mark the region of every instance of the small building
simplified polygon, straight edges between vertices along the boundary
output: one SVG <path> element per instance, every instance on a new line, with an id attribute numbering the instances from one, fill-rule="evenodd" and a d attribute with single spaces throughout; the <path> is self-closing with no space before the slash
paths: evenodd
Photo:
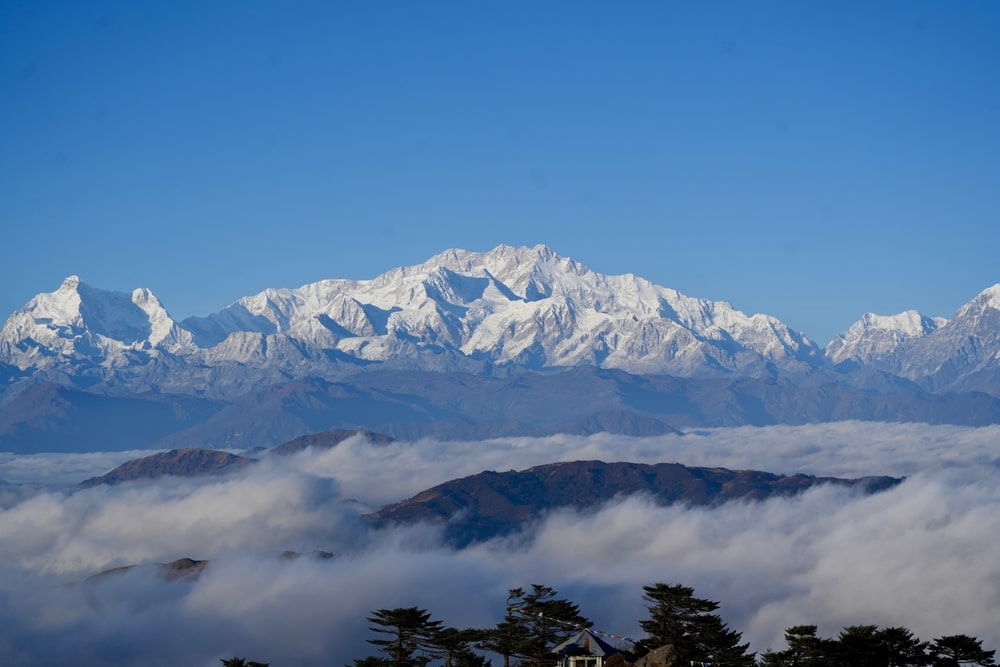
<path id="1" fill-rule="evenodd" d="M 609 659 L 620 654 L 618 650 L 599 637 L 589 629 L 583 629 L 551 650 L 558 656 L 558 667 L 610 667 L 609 663 L 614 664 L 622 661 Z"/>

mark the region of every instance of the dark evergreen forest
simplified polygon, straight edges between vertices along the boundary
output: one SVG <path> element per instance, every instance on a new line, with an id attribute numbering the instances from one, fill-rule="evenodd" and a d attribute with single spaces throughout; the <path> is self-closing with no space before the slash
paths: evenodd
<path id="1" fill-rule="evenodd" d="M 692 587 L 661 582 L 643 587 L 643 599 L 647 604 L 648 616 L 638 622 L 645 636 L 638 640 L 600 632 L 620 652 L 604 663 L 610 667 L 625 667 L 639 663 L 654 650 L 669 645 L 672 667 L 711 665 L 717 667 L 925 667 L 995 666 L 995 650 L 985 650 L 980 639 L 964 634 L 941 636 L 925 642 L 904 627 L 881 627 L 861 624 L 845 627 L 834 637 L 821 637 L 815 624 L 794 625 L 785 631 L 786 649 L 779 651 L 769 649 L 758 655 L 749 651 L 749 643 L 742 643 L 742 633 L 727 626 L 718 613 L 719 602 L 696 597 Z M 535 584 L 528 589 L 516 588 L 508 592 L 504 619 L 491 628 L 454 628 L 434 619 L 427 609 L 415 607 L 377 609 L 367 618 L 374 654 L 355 658 L 341 667 L 488 667 L 496 661 L 499 667 L 555 667 L 557 659 L 552 649 L 591 624 L 576 604 L 562 597 L 551 587 Z M 237 657 L 222 660 L 223 667 L 266 667 L 270 664 Z"/>

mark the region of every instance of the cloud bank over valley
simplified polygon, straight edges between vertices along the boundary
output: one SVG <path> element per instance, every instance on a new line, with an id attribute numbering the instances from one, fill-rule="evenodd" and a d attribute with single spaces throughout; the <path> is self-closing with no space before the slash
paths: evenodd
<path id="1" fill-rule="evenodd" d="M 418 605 L 453 627 L 490 626 L 501 620 L 508 588 L 540 583 L 554 587 L 604 630 L 639 638 L 638 620 L 645 616 L 640 587 L 659 581 L 685 583 L 701 596 L 719 600 L 723 618 L 759 651 L 782 647 L 785 627 L 814 622 L 825 636 L 857 623 L 907 626 L 923 639 L 959 633 L 976 635 L 988 649 L 1000 646 L 994 611 L 1000 607 L 1000 449 L 1000 428 L 842 422 L 815 426 L 717 429 L 651 438 L 613 436 L 519 438 L 474 442 L 398 442 L 377 446 L 357 437 L 327 451 L 307 450 L 289 457 L 263 456 L 259 463 L 225 476 L 160 480 L 78 490 L 72 485 L 142 453 L 0 456 L 0 652 L 6 664 L 217 665 L 220 657 L 243 655 L 278 666 L 344 664 L 374 652 L 365 618 L 377 608 Z M 373 530 L 362 515 L 450 479 L 488 470 L 522 469 L 548 462 L 588 459 L 709 466 L 837 476 L 894 475 L 908 478 L 895 488 L 867 497 L 842 488 L 818 487 L 798 496 L 714 508 L 659 507 L 642 497 L 623 498 L 590 513 L 554 511 L 532 529 L 533 539 L 488 542 L 458 552 L 440 547 L 440 527 L 422 525 Z M 198 579 L 166 580 L 155 565 L 186 557 L 210 561 Z M 93 578 L 99 572 L 134 563 L 140 567 Z"/>

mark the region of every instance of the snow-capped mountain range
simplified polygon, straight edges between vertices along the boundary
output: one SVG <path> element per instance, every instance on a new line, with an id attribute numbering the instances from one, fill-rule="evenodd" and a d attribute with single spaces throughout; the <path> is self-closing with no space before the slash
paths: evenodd
<path id="1" fill-rule="evenodd" d="M 231 397 L 261 385 L 306 377 L 335 379 L 370 367 L 484 373 L 590 366 L 636 373 L 698 378 L 765 377 L 804 378 L 817 373 L 852 374 L 861 370 L 898 376 L 928 391 L 980 390 L 997 394 L 1000 365 L 1000 284 L 987 289 L 946 320 L 909 311 L 892 317 L 867 314 L 822 350 L 802 334 L 767 314 L 747 315 L 727 303 L 691 297 L 630 274 L 614 276 L 600 274 L 543 246 L 516 248 L 502 245 L 484 253 L 450 249 L 418 265 L 393 269 L 371 280 L 325 280 L 293 289 L 271 289 L 241 299 L 216 314 L 175 322 L 153 294 L 140 288 L 130 294 L 100 290 L 71 275 L 55 292 L 37 295 L 8 319 L 0 334 L 0 364 L 6 364 L 10 385 L 42 381 L 119 391 L 149 391 Z"/>

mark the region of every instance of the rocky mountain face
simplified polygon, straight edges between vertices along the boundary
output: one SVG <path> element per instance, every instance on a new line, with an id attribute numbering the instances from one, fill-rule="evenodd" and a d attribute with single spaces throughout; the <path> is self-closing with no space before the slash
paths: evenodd
<path id="1" fill-rule="evenodd" d="M 861 367 L 878 362 L 884 369 L 898 371 L 903 365 L 904 359 L 893 358 L 911 341 L 928 335 L 947 323 L 947 319 L 927 317 L 915 311 L 909 310 L 894 316 L 884 316 L 871 313 L 867 313 L 844 333 L 836 336 L 826 347 L 826 356 L 832 363 L 846 367 Z"/>
<path id="2" fill-rule="evenodd" d="M 931 391 L 982 391 L 1000 395 L 1000 283 L 984 291 L 958 311 L 948 323 L 929 335 L 912 343 L 908 348 L 909 362 L 900 370 L 899 375 L 920 382 Z"/>
<path id="3" fill-rule="evenodd" d="M 835 338 L 826 348 L 828 358 L 844 370 L 880 371 L 906 379 L 925 390 L 938 392 L 979 391 L 1000 395 L 1000 283 L 985 290 L 959 309 L 952 319 L 930 318 L 911 311 L 889 317 L 867 314 L 844 334 Z"/>
<path id="4" fill-rule="evenodd" d="M 433 522 L 446 523 L 445 534 L 448 543 L 459 546 L 514 532 L 539 519 L 546 512 L 560 508 L 584 510 L 598 507 L 614 499 L 641 494 L 662 505 L 681 503 L 688 506 L 711 506 L 735 500 L 762 500 L 770 497 L 794 495 L 819 484 L 833 484 L 857 488 L 866 493 L 881 491 L 900 483 L 900 479 L 888 477 L 870 477 L 858 479 L 827 478 L 804 475 L 783 476 L 759 471 L 735 471 L 719 468 L 688 467 L 677 463 L 643 464 L 621 462 L 577 461 L 544 465 L 521 471 L 496 472 L 490 471 L 441 484 L 402 502 L 384 507 L 375 514 L 377 521 L 395 523 Z"/>
<path id="5" fill-rule="evenodd" d="M 500 246 L 484 254 L 451 249 L 418 265 L 393 269 L 369 281 L 327 280 L 292 289 L 272 289 L 241 299 L 215 315 L 176 322 L 150 291 L 107 292 L 68 277 L 55 292 L 37 295 L 9 318 L 0 333 L 0 450 L 21 452 L 101 449 L 270 446 L 331 428 L 367 428 L 398 437 L 486 437 L 608 431 L 634 435 L 653 435 L 687 427 L 861 419 L 973 424 L 996 423 L 1000 398 L 1000 285 L 987 289 L 946 321 L 910 311 L 894 316 L 866 315 L 821 351 L 811 341 L 771 316 L 744 314 L 726 303 L 690 297 L 632 275 L 604 276 L 541 245 L 531 248 Z"/>

